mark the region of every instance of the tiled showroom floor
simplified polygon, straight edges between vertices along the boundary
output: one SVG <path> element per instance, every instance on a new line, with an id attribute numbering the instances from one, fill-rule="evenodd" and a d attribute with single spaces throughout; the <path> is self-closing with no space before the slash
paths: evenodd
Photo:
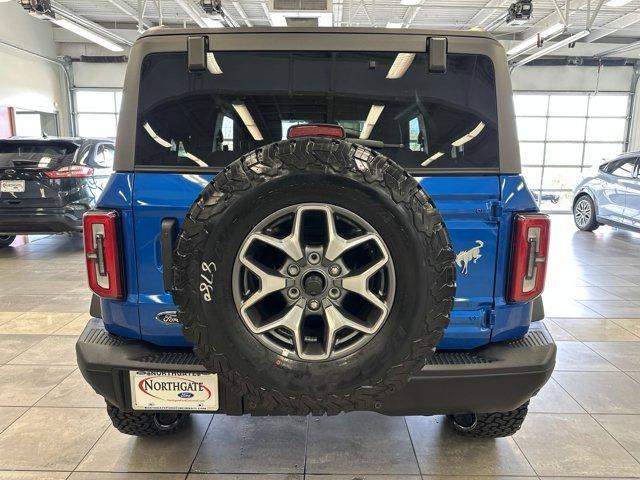
<path id="1" fill-rule="evenodd" d="M 545 302 L 548 318 L 546 322 L 559 344 L 559 359 L 553 379 L 532 402 L 530 414 L 522 430 L 512 438 L 482 441 L 461 439 L 446 428 L 441 417 L 388 418 L 374 414 L 351 414 L 328 418 L 269 418 L 196 416 L 187 431 L 175 437 L 160 439 L 137 439 L 120 434 L 111 427 L 102 402 L 83 381 L 75 365 L 74 341 L 87 319 L 88 302 L 80 240 L 63 237 L 46 237 L 25 245 L 0 251 L 0 479 L 184 479 L 190 471 L 189 479 L 273 479 L 345 480 L 353 478 L 380 479 L 482 478 L 616 478 L 640 476 L 640 236 L 604 227 L 593 234 L 577 233 L 569 216 L 556 216 L 553 221 L 553 243 Z"/>

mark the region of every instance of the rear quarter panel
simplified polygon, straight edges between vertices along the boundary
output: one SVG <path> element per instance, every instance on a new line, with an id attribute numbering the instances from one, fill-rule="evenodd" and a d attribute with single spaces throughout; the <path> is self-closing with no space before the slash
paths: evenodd
<path id="1" fill-rule="evenodd" d="M 140 265 L 136 249 L 134 219 L 132 205 L 133 200 L 134 174 L 130 173 L 116 173 L 111 176 L 98 203 L 99 208 L 118 210 L 120 216 L 121 236 L 121 250 L 125 282 L 126 298 L 122 300 L 101 299 L 101 309 L 105 327 L 112 333 L 129 338 L 140 339 L 141 333 L 139 315 L 138 270 Z"/>

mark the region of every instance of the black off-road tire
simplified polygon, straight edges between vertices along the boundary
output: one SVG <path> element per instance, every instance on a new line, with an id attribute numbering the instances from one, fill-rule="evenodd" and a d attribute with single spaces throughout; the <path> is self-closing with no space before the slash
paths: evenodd
<path id="1" fill-rule="evenodd" d="M 124 434 L 136 436 L 154 436 L 169 435 L 178 432 L 184 428 L 189 414 L 187 413 L 161 412 L 125 412 L 112 405 L 107 404 L 107 412 L 115 428 Z M 176 419 L 170 418 L 165 418 L 169 415 L 176 415 Z"/>
<path id="2" fill-rule="evenodd" d="M 463 436 L 477 438 L 497 438 L 510 436 L 516 433 L 521 427 L 527 414 L 529 401 L 513 411 L 480 414 L 474 415 L 449 415 L 448 418 L 455 431 Z"/>
<path id="3" fill-rule="evenodd" d="M 11 245 L 15 239 L 17 237 L 14 235 L 0 235 L 0 248 L 7 247 Z"/>
<path id="4" fill-rule="evenodd" d="M 246 410 L 257 412 L 275 412 L 294 415 L 315 414 L 337 414 L 343 411 L 380 409 L 387 396 L 401 389 L 412 375 L 420 370 L 434 350 L 448 324 L 455 291 L 454 255 L 449 235 L 434 204 L 412 176 L 390 159 L 367 148 L 337 139 L 305 138 L 278 142 L 258 149 L 231 163 L 204 189 L 187 214 L 174 255 L 172 291 L 186 338 L 194 344 L 194 350 L 209 371 L 217 373 L 221 381 L 243 397 Z M 244 238 L 258 222 L 279 209 L 306 202 L 325 202 L 352 210 L 372 225 L 388 245 L 398 277 L 393 307 L 381 330 L 361 349 L 338 360 L 306 362 L 273 352 L 258 341 L 245 326 L 235 307 L 231 283 L 233 262 Z M 213 294 L 209 301 L 203 300 L 200 288 L 203 265 L 212 265 Z"/>

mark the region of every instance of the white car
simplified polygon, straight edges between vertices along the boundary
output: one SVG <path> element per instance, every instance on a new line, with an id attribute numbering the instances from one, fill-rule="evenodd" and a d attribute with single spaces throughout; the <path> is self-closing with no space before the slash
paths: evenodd
<path id="1" fill-rule="evenodd" d="M 628 152 L 599 166 L 593 173 L 585 177 L 573 191 L 573 213 L 576 226 L 582 231 L 592 231 L 604 224 L 622 228 L 640 231 L 640 161 L 640 152 Z"/>

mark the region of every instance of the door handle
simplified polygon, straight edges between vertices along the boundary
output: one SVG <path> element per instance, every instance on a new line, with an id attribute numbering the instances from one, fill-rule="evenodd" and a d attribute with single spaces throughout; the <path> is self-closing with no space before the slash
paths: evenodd
<path id="1" fill-rule="evenodd" d="M 164 218 L 161 223 L 161 253 L 163 269 L 163 282 L 164 290 L 168 292 L 171 291 L 172 283 L 172 275 L 173 255 L 177 234 L 177 229 L 178 223 L 176 218 Z"/>

